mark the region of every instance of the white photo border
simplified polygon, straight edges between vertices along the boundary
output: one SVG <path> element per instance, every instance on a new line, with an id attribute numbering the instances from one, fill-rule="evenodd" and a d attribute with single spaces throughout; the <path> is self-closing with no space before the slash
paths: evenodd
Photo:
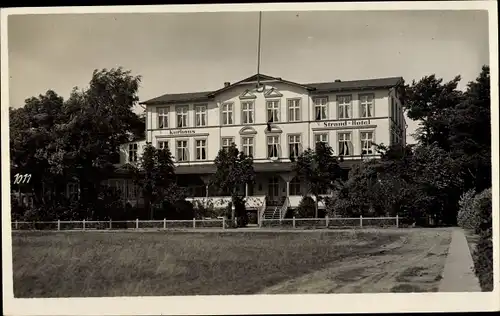
<path id="1" fill-rule="evenodd" d="M 498 58 L 498 21 L 496 1 L 423 1 L 419 2 L 313 3 L 179 5 L 83 7 L 11 8 L 1 10 L 1 116 L 2 194 L 2 254 L 4 314 L 11 315 L 175 315 L 242 314 L 359 313 L 435 312 L 494 311 L 500 309 L 499 297 L 499 269 L 498 244 L 500 223 L 499 218 L 499 161 Z M 489 14 L 489 37 L 491 90 L 493 201 L 494 279 L 495 290 L 491 292 L 477 293 L 430 293 L 344 294 L 271 295 L 141 297 L 21 299 L 13 297 L 12 252 L 10 206 L 9 129 L 8 119 L 9 101 L 9 87 L 7 25 L 8 16 L 24 14 L 149 13 L 212 12 L 277 11 L 326 11 L 324 10 L 345 11 L 435 10 L 487 10 Z"/>

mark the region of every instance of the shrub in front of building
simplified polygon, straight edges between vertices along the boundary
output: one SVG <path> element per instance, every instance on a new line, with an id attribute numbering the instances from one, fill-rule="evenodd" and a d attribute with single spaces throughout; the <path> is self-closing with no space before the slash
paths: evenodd
<path id="1" fill-rule="evenodd" d="M 195 218 L 199 219 L 208 218 L 216 218 L 220 216 L 224 216 L 225 214 L 224 215 L 225 209 L 223 212 L 219 209 L 215 208 L 215 207 L 212 201 L 208 200 L 207 202 L 195 201 L 193 205 L 194 207 Z"/>
<path id="2" fill-rule="evenodd" d="M 236 224 L 230 221 L 229 220 L 231 226 L 229 227 L 245 227 L 248 225 L 249 221 L 248 213 L 246 209 L 245 200 L 241 197 L 235 197 L 235 214 Z M 226 209 L 225 216 L 228 220 L 229 219 L 231 218 L 232 210 L 232 202 L 231 202 L 227 205 Z"/>
<path id="3" fill-rule="evenodd" d="M 295 216 L 299 218 L 314 218 L 315 214 L 315 202 L 313 198 L 309 196 L 304 196 L 301 200 L 296 210 L 295 211 Z"/>
<path id="4" fill-rule="evenodd" d="M 168 220 L 192 220 L 195 216 L 195 209 L 192 203 L 188 201 L 184 200 L 180 200 L 173 203 L 169 201 L 163 201 L 160 207 L 156 208 L 154 212 L 154 219 L 157 220 L 167 219 Z"/>

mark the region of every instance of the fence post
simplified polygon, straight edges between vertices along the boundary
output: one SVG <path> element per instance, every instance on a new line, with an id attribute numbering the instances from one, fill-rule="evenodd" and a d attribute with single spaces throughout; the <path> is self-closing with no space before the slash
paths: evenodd
<path id="1" fill-rule="evenodd" d="M 222 220 L 222 226 L 224 230 L 226 228 L 225 221 L 225 217 L 223 217 Z"/>
<path id="2" fill-rule="evenodd" d="M 196 218 L 193 218 L 193 228 L 196 228 Z"/>
<path id="3" fill-rule="evenodd" d="M 166 218 L 164 218 L 163 223 L 163 229 L 166 229 Z"/>
<path id="4" fill-rule="evenodd" d="M 137 217 L 136 222 L 136 227 L 134 228 L 138 229 L 139 227 L 139 220 Z"/>
<path id="5" fill-rule="evenodd" d="M 85 230 L 85 219 L 83 219 L 82 224 L 83 230 Z"/>
<path id="6" fill-rule="evenodd" d="M 59 232 L 60 228 L 60 221 L 58 218 L 57 225 L 57 229 Z"/>
<path id="7" fill-rule="evenodd" d="M 15 224 L 15 229 L 18 230 L 18 222 L 16 219 Z"/>
<path id="8" fill-rule="evenodd" d="M 399 217 L 397 213 L 396 218 L 396 227 L 399 228 Z"/>
<path id="9" fill-rule="evenodd" d="M 110 217 L 109 224 L 109 229 L 112 229 L 112 220 Z"/>
<path id="10" fill-rule="evenodd" d="M 325 216 L 326 222 L 326 228 L 330 227 L 329 226 L 329 219 L 328 215 Z"/>
<path id="11" fill-rule="evenodd" d="M 361 214 L 360 217 L 360 227 L 363 227 L 363 218 Z"/>
<path id="12" fill-rule="evenodd" d="M 293 216 L 293 228 L 297 227 L 296 226 L 295 216 Z"/>

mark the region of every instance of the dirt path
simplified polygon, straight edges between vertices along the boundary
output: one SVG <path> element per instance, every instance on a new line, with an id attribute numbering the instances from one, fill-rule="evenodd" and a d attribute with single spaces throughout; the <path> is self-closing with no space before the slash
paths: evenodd
<path id="1" fill-rule="evenodd" d="M 360 256 L 336 262 L 322 270 L 313 272 L 299 278 L 287 281 L 265 289 L 261 294 L 322 293 L 362 293 L 399 292 L 428 292 L 437 291 L 451 237 L 450 231 L 445 229 L 430 229 L 426 230 L 411 231 L 405 236 L 393 243 L 360 255 Z"/>

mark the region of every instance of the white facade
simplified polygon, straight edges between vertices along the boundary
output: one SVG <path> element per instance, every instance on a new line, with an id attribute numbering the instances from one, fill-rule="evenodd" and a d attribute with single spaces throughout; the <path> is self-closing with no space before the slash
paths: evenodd
<path id="1" fill-rule="evenodd" d="M 178 165 L 191 165 L 213 163 L 220 148 L 234 142 L 240 150 L 252 154 L 256 163 L 261 163 L 278 161 L 288 162 L 291 155 L 313 146 L 317 140 L 327 141 L 333 149 L 335 155 L 342 155 L 346 160 L 377 155 L 369 143 L 389 145 L 393 143 L 405 141 L 405 124 L 402 108 L 395 89 L 366 89 L 361 91 L 323 92 L 309 91 L 302 87 L 277 81 L 263 82 L 265 88 L 262 93 L 255 90 L 255 81 L 238 84 L 219 94 L 210 100 L 170 102 L 162 104 L 146 105 L 146 140 L 134 143 L 125 144 L 121 151 L 121 163 L 132 162 L 139 156 L 146 142 L 150 142 L 156 147 L 168 146 Z M 267 125 L 270 118 L 272 122 L 270 132 Z"/>

